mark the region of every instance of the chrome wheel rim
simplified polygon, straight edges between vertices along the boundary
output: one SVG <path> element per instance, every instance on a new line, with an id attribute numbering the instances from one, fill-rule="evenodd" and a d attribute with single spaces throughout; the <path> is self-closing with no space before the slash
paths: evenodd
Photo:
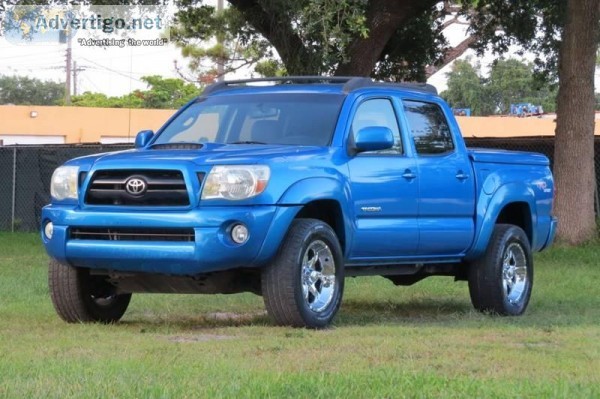
<path id="1" fill-rule="evenodd" d="M 507 248 L 503 257 L 502 280 L 504 295 L 508 302 L 512 304 L 519 304 L 525 295 L 528 282 L 527 266 L 527 258 L 521 245 L 517 243 L 511 243 Z"/>
<path id="2" fill-rule="evenodd" d="M 333 300 L 336 287 L 335 264 L 334 258 L 331 250 L 322 240 L 314 240 L 307 248 L 302 258 L 301 278 L 303 297 L 309 309 L 315 312 L 322 312 Z"/>

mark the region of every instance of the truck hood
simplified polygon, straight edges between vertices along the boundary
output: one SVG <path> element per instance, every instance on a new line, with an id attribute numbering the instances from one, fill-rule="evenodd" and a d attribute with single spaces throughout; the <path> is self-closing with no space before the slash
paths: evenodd
<path id="1" fill-rule="evenodd" d="M 198 149 L 135 149 L 116 152 L 97 154 L 77 159 L 78 163 L 86 163 L 91 161 L 95 167 L 104 167 L 146 164 L 156 164 L 190 162 L 199 165 L 226 164 L 249 164 L 293 161 L 295 158 L 304 159 L 308 156 L 321 156 L 328 153 L 330 148 L 311 146 L 272 145 L 250 144 L 224 144 L 208 143 Z"/>

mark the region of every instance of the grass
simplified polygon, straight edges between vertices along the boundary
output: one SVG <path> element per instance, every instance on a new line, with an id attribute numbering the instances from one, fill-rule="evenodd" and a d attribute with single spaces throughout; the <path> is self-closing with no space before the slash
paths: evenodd
<path id="1" fill-rule="evenodd" d="M 36 235 L 0 233 L 0 397 L 88 398 L 253 397 L 307 397 L 382 398 L 417 397 L 538 398 L 542 397 L 589 398 L 600 396 L 600 246 L 591 245 L 573 249 L 557 248 L 535 256 L 536 270 L 533 297 L 526 315 L 515 318 L 491 317 L 474 312 L 469 302 L 467 284 L 438 276 L 409 287 L 397 287 L 383 278 L 348 279 L 344 301 L 333 327 L 322 332 L 273 326 L 264 312 L 262 298 L 249 294 L 226 296 L 135 295 L 122 322 L 114 325 L 68 325 L 57 318 L 50 303 L 46 281 L 46 256 Z"/>

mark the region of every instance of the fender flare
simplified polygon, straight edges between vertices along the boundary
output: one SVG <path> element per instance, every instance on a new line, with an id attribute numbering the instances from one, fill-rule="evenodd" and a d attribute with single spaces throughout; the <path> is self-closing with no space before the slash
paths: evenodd
<path id="1" fill-rule="evenodd" d="M 467 253 L 465 257 L 466 260 L 472 260 L 482 256 L 486 249 L 491 238 L 496 221 L 504 207 L 512 203 L 519 202 L 524 202 L 528 204 L 530 209 L 530 222 L 532 227 L 531 236 L 531 247 L 535 248 L 536 236 L 535 227 L 537 223 L 537 211 L 534 192 L 527 184 L 520 182 L 512 182 L 501 186 L 491 195 L 482 194 L 479 198 L 476 207 L 476 212 L 475 229 L 476 233 L 472 247 Z"/>
<path id="2" fill-rule="evenodd" d="M 285 191 L 277 202 L 277 206 L 302 206 L 314 201 L 323 200 L 332 200 L 337 202 L 341 208 L 346 246 L 345 250 L 348 251 L 354 234 L 353 215 L 353 211 L 350 205 L 352 203 L 350 191 L 348 185 L 339 179 L 331 177 L 312 177 L 297 181 L 293 184 Z"/>

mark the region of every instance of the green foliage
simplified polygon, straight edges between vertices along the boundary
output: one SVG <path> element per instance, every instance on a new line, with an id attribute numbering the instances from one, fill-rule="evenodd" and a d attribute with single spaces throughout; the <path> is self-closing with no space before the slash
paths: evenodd
<path id="1" fill-rule="evenodd" d="M 255 67 L 255 72 L 259 74 L 264 77 L 283 76 L 288 75 L 284 65 L 277 60 L 273 59 L 267 59 L 257 63 Z"/>
<path id="2" fill-rule="evenodd" d="M 108 97 L 104 94 L 87 92 L 77 96 L 72 97 L 72 106 L 94 107 L 117 108 L 128 108 L 177 109 L 192 99 L 200 94 L 200 90 L 193 84 L 187 83 L 180 79 L 167 78 L 163 78 L 159 76 L 147 76 L 142 78 L 149 86 L 149 90 L 143 91 L 137 90 L 132 93 L 118 97 Z"/>
<path id="3" fill-rule="evenodd" d="M 183 56 L 189 58 L 188 66 L 195 76 L 194 80 L 209 84 L 218 77 L 217 65 L 222 64 L 224 73 L 232 72 L 242 67 L 256 65 L 261 62 L 273 59 L 273 52 L 267 41 L 256 33 L 254 29 L 248 26 L 241 13 L 236 8 L 231 7 L 218 11 L 215 7 L 204 5 L 202 1 L 186 0 L 180 2 L 179 11 L 176 15 L 176 23 L 171 29 L 171 38 L 180 49 Z"/>
<path id="4" fill-rule="evenodd" d="M 448 48 L 448 43 L 442 32 L 442 21 L 445 14 L 432 7 L 425 10 L 398 28 L 387 44 L 382 55 L 375 66 L 372 74 L 374 78 L 382 80 L 401 81 L 405 80 L 423 82 L 427 80 L 426 66 L 435 65 L 441 62 Z"/>
<path id="5" fill-rule="evenodd" d="M 63 99 L 65 92 L 65 87 L 64 83 L 58 83 L 50 81 L 43 81 L 39 79 L 22 76 L 0 76 L 0 104 L 31 105 L 56 105 Z"/>
<path id="6" fill-rule="evenodd" d="M 473 116 L 487 115 L 492 114 L 494 110 L 494 106 L 488 95 L 485 82 L 480 73 L 479 66 L 473 67 L 469 61 L 463 60 L 457 60 L 453 65 L 451 72 L 447 74 L 447 81 L 448 89 L 440 94 L 453 108 L 470 108 Z"/>
<path id="7" fill-rule="evenodd" d="M 505 114 L 509 112 L 511 103 L 522 102 L 530 102 L 536 105 L 542 104 L 546 112 L 553 112 L 555 109 L 556 92 L 550 85 L 540 85 L 533 75 L 533 66 L 514 59 L 500 59 L 492 66 L 489 81 L 489 91 L 498 113 Z"/>
<path id="8" fill-rule="evenodd" d="M 296 29 L 303 42 L 315 53 L 320 55 L 319 65 L 315 65 L 319 72 L 333 73 L 337 64 L 350 61 L 346 50 L 354 38 L 368 38 L 369 32 L 366 23 L 366 8 L 368 1 L 358 0 L 307 0 L 299 2 L 301 6 L 296 11 L 294 19 L 298 21 Z"/>
<path id="9" fill-rule="evenodd" d="M 179 108 L 192 99 L 200 94 L 198 87 L 191 83 L 187 83 L 180 79 L 168 78 L 163 78 L 159 76 L 147 76 L 142 78 L 151 88 L 147 91 L 141 92 L 141 96 L 143 101 L 143 108 Z"/>
<path id="10" fill-rule="evenodd" d="M 85 93 L 76 96 L 72 96 L 71 101 L 71 106 L 110 108 L 143 108 L 143 101 L 140 97 L 136 95 L 137 92 L 118 97 L 109 97 L 102 93 L 85 92 Z"/>
<path id="11" fill-rule="evenodd" d="M 557 74 L 558 56 L 559 45 L 566 14 L 566 1 L 546 0 L 518 1 L 494 0 L 477 0 L 463 5 L 464 10 L 471 16 L 471 31 L 478 38 L 474 45 L 480 55 L 490 47 L 496 54 L 502 55 L 507 52 L 511 45 L 518 45 L 524 50 L 537 55 L 534 60 L 535 72 L 538 78 L 554 82 Z"/>
<path id="12" fill-rule="evenodd" d="M 182 0 L 176 17 L 177 23 L 171 36 L 182 50 L 182 54 L 190 59 L 189 68 L 200 75 L 198 80 L 204 81 L 204 76 L 215 77 L 215 64 L 224 63 L 226 72 L 235 70 L 244 65 L 255 65 L 255 71 L 261 74 L 286 72 L 293 75 L 306 74 L 334 74 L 342 66 L 352 74 L 354 64 L 359 61 L 349 50 L 375 33 L 368 28 L 390 18 L 389 10 L 370 7 L 377 2 L 370 0 L 257 0 L 251 1 L 229 0 L 230 7 L 220 12 L 198 0 Z M 401 21 L 390 39 L 385 39 L 386 44 L 381 54 L 376 54 L 376 62 L 371 67 L 373 77 L 395 80 L 426 80 L 425 66 L 440 62 L 448 45 L 441 32 L 444 12 L 437 9 L 434 2 L 425 2 L 413 0 L 403 10 L 407 18 L 392 17 Z M 275 58 L 272 48 L 277 51 L 284 67 L 273 69 L 269 62 Z M 205 46 L 211 40 L 218 43 L 212 46 Z"/>
<path id="13" fill-rule="evenodd" d="M 527 102 L 542 106 L 545 112 L 554 112 L 556 108 L 556 86 L 549 84 L 543 84 L 536 78 L 533 65 L 524 63 L 515 59 L 499 59 L 491 67 L 488 79 L 482 76 L 478 64 L 475 68 L 467 61 L 456 61 L 451 72 L 447 74 L 448 78 L 448 89 L 441 94 L 453 108 L 471 108 L 473 116 L 496 114 L 507 114 L 510 109 L 510 104 L 515 103 Z"/>

